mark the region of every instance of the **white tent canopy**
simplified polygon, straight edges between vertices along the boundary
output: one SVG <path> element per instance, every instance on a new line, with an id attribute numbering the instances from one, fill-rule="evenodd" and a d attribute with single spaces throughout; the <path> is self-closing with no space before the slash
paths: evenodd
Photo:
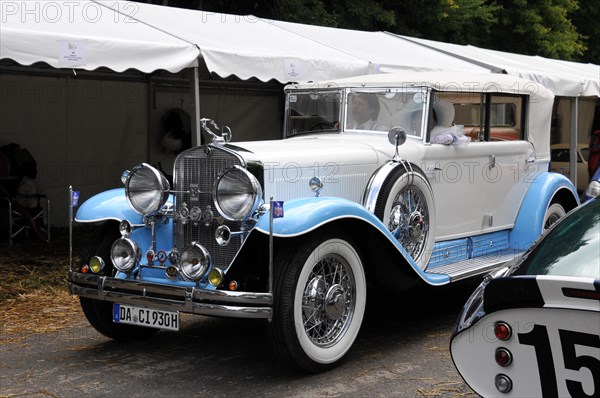
<path id="1" fill-rule="evenodd" d="M 372 73 L 402 71 L 440 71 L 501 72 L 539 82 L 559 96 L 600 96 L 600 66 L 547 59 L 395 35 L 383 32 L 366 32 L 306 25 L 261 19 L 253 16 L 240 16 L 115 0 L 52 1 L 19 2 L 0 0 L 0 59 L 8 58 L 26 66 L 41 61 L 53 66 L 93 70 L 104 66 L 118 72 L 133 68 L 147 73 L 160 69 L 176 72 L 196 64 L 199 55 L 209 71 L 223 77 L 235 75 L 243 80 L 256 78 L 262 81 L 276 80 L 283 83 L 294 81 L 321 81 Z"/>
<path id="2" fill-rule="evenodd" d="M 538 82 L 552 91 L 555 95 L 573 97 L 587 96 L 600 97 L 600 65 L 585 64 L 556 60 L 535 56 L 529 56 L 479 48 L 471 45 L 459 45 L 403 36 L 397 36 L 403 39 L 414 43 L 418 43 L 428 48 L 439 50 L 447 54 L 451 54 L 464 60 L 469 60 L 503 71 L 507 74 Z"/>
<path id="3" fill-rule="evenodd" d="M 278 28 L 269 21 L 252 16 L 240 16 L 136 3 L 136 11 L 133 18 L 142 23 L 162 31 L 166 31 L 200 48 L 202 57 L 209 71 L 223 77 L 234 75 L 243 80 L 257 78 L 262 81 L 276 80 L 280 82 L 321 80 L 367 74 L 369 70 L 369 62 Z M 106 3 L 115 10 L 121 9 L 130 2 L 112 1 Z"/>
<path id="4" fill-rule="evenodd" d="M 121 3 L 120 12 L 116 12 L 100 2 L 84 1 L 80 2 L 64 1 L 43 2 L 39 1 L 23 2 L 0 0 L 0 59 L 11 59 L 23 65 L 30 65 L 37 62 L 44 62 L 56 68 L 75 68 L 89 70 L 106 67 L 118 72 L 133 68 L 146 73 L 161 69 L 176 72 L 196 64 L 200 51 L 194 45 L 129 18 L 128 12 L 136 3 Z"/>
<path id="5" fill-rule="evenodd" d="M 491 72 L 489 68 L 479 66 L 471 62 L 462 60 L 408 41 L 400 40 L 396 37 L 383 32 L 371 32 L 324 27 L 278 21 L 272 21 L 273 25 L 316 42 L 352 55 L 360 59 L 368 60 L 371 64 L 372 72 L 380 72 L 387 73 L 403 71 L 457 71 L 481 73 Z"/>

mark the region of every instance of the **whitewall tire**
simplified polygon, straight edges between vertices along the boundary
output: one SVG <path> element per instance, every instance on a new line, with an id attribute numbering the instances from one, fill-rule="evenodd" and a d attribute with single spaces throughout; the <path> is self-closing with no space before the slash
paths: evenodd
<path id="1" fill-rule="evenodd" d="M 340 232 L 332 232 L 325 234 L 319 234 L 308 239 L 298 248 L 279 257 L 276 265 L 274 295 L 274 311 L 273 320 L 268 326 L 276 352 L 287 359 L 304 371 L 311 373 L 319 372 L 337 365 L 348 352 L 356 339 L 364 316 L 366 300 L 366 281 L 361 258 L 353 246 L 350 239 Z"/>

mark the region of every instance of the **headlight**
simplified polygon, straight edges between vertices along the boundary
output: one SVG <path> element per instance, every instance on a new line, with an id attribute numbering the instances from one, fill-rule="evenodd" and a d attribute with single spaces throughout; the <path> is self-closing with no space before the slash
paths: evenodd
<path id="1" fill-rule="evenodd" d="M 228 220 L 233 221 L 243 221 L 250 217 L 260 204 L 262 197 L 262 190 L 260 184 L 254 176 L 245 169 L 239 166 L 235 166 L 226 170 L 220 175 L 216 181 L 213 196 L 216 207 L 221 215 Z"/>
<path id="2" fill-rule="evenodd" d="M 196 242 L 192 242 L 192 244 L 184 249 L 181 255 L 180 265 L 181 271 L 185 278 L 189 280 L 196 281 L 202 278 L 211 266 L 211 257 L 207 250 L 202 246 Z"/>
<path id="3" fill-rule="evenodd" d="M 592 180 L 589 185 L 585 193 L 587 196 L 594 197 L 600 195 L 600 182 L 595 180 Z"/>
<path id="4" fill-rule="evenodd" d="M 138 214 L 145 215 L 153 214 L 161 209 L 168 199 L 170 186 L 166 178 L 155 168 L 145 163 L 142 163 L 134 168 L 131 172 L 124 174 L 126 196 L 130 205 Z"/>
<path id="5" fill-rule="evenodd" d="M 140 251 L 136 243 L 132 239 L 124 237 L 115 241 L 111 248 L 111 260 L 116 269 L 125 273 L 130 272 L 135 266 L 140 257 Z"/>

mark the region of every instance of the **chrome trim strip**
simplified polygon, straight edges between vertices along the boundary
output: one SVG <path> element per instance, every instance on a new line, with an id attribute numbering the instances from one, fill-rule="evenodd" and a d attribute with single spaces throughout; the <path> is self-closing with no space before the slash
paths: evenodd
<path id="1" fill-rule="evenodd" d="M 199 315 L 253 319 L 271 319 L 273 310 L 269 307 L 243 307 L 204 303 L 181 302 L 164 299 L 145 297 L 115 292 L 107 292 L 105 301 L 115 302 L 137 306 L 189 313 Z M 70 291 L 74 294 L 87 298 L 98 299 L 98 292 L 96 289 L 83 287 L 75 285 L 70 285 Z"/>
<path id="2" fill-rule="evenodd" d="M 84 274 L 71 272 L 68 279 L 69 291 L 73 294 L 100 300 L 160 308 L 205 315 L 252 318 L 271 318 L 272 293 L 265 293 L 212 290 L 206 290 L 193 287 L 166 285 L 137 281 L 118 279 L 97 275 Z"/>

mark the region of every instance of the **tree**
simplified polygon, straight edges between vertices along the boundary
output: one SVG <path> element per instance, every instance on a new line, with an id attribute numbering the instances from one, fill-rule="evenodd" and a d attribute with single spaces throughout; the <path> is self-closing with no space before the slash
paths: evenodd
<path id="1" fill-rule="evenodd" d="M 491 30 L 498 20 L 496 14 L 499 8 L 495 3 L 488 4 L 487 0 L 441 0 L 437 1 L 419 0 L 405 1 L 400 0 L 389 3 L 396 12 L 396 33 L 411 36 L 457 44 L 481 45 L 489 34 Z"/>
<path id="2" fill-rule="evenodd" d="M 563 59 L 568 60 L 574 60 L 583 54 L 586 49 L 582 36 L 571 22 L 570 17 L 578 8 L 578 0 L 494 0 L 499 7 L 497 12 L 498 22 L 491 31 L 486 44 L 488 48 L 509 52 Z"/>
<path id="3" fill-rule="evenodd" d="M 584 37 L 583 41 L 587 46 L 587 50 L 579 60 L 583 62 L 595 63 L 596 64 L 600 63 L 600 8 L 598 5 L 597 0 L 580 0 L 580 8 L 573 14 L 573 23 L 577 28 L 578 32 Z"/>

